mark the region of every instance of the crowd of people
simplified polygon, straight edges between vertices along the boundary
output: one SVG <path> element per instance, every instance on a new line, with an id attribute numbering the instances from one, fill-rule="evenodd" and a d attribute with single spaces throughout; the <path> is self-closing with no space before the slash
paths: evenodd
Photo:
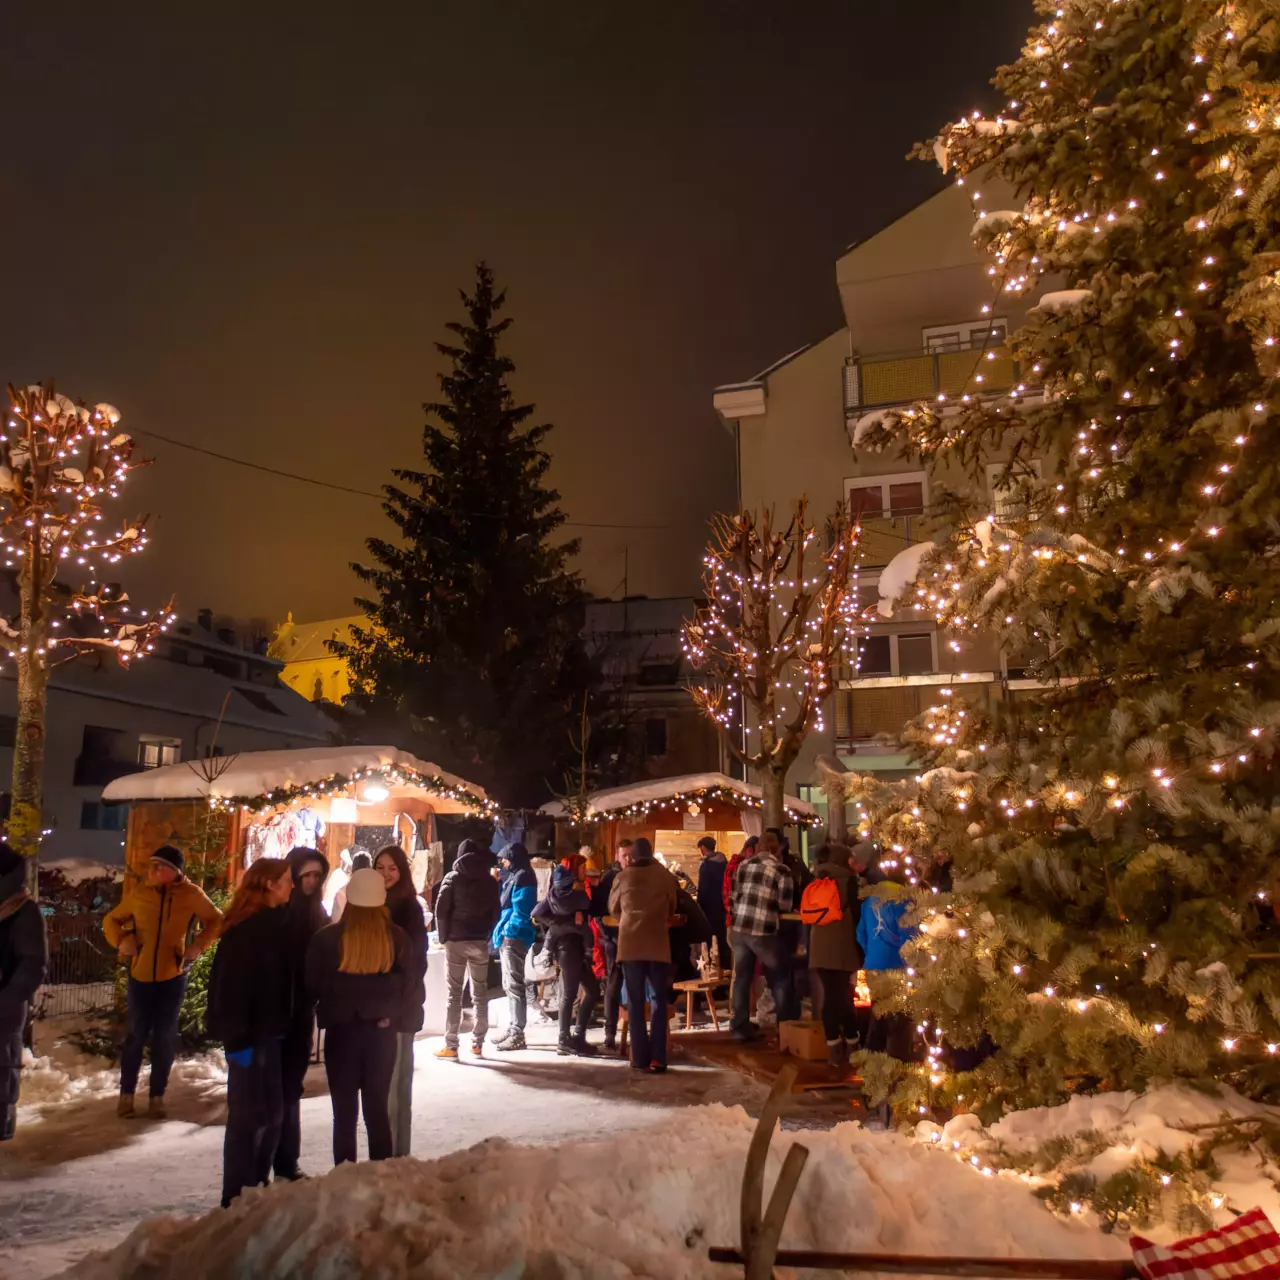
<path id="1" fill-rule="evenodd" d="M 414 1036 L 423 1028 L 431 919 L 443 953 L 447 995 L 442 1060 L 458 1060 L 465 1004 L 472 1008 L 471 1053 L 485 1053 L 491 997 L 506 994 L 506 1029 L 491 1047 L 502 1054 L 524 1049 L 530 1009 L 541 1009 L 540 989 L 554 976 L 558 991 L 558 1052 L 583 1058 L 618 1052 L 625 1009 L 631 1068 L 658 1075 L 668 1070 L 668 1024 L 675 982 L 701 975 L 730 985 L 732 1035 L 747 1042 L 763 1035 L 754 1015 L 756 980 L 763 977 L 779 1022 L 798 1017 L 805 995 L 820 1009 L 830 1062 L 841 1067 L 855 1044 L 909 1058 L 912 1030 L 905 1017 L 869 1017 L 852 999 L 857 972 L 900 968 L 905 897 L 861 890 L 892 878 L 872 843 L 821 845 L 811 867 L 791 851 L 784 833 L 772 827 L 727 858 L 710 835 L 700 841 L 697 883 L 662 863 L 648 839 L 623 840 L 602 872 L 590 847 L 554 861 L 543 893 L 527 848 L 513 843 L 499 856 L 466 839 L 424 904 L 403 851 L 396 845 L 352 859 L 339 892 L 325 898 L 328 859 L 314 848 L 296 848 L 285 859 L 260 858 L 242 875 L 225 915 L 184 872 L 184 854 L 169 845 L 155 850 L 142 878 L 104 919 L 103 933 L 128 966 L 126 1035 L 121 1053 L 118 1115 L 132 1119 L 143 1053 L 151 1055 L 148 1115 L 163 1118 L 189 965 L 216 940 L 209 976 L 205 1030 L 224 1045 L 228 1071 L 222 1202 L 228 1205 L 247 1186 L 300 1178 L 300 1104 L 319 1025 L 332 1109 L 334 1164 L 356 1160 L 358 1119 L 363 1116 L 371 1160 L 410 1152 Z M 43 918 L 25 891 L 25 860 L 0 844 L 0 1137 L 13 1136 L 24 1021 L 45 969 Z M 603 1043 L 588 1039 L 602 1004 Z"/>

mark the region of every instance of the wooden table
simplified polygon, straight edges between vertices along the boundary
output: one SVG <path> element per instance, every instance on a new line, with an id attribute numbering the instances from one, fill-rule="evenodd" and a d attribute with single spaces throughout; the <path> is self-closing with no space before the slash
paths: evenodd
<path id="1" fill-rule="evenodd" d="M 685 1017 L 684 1030 L 690 1030 L 692 1025 L 695 1001 L 698 994 L 704 994 L 707 1003 L 713 1027 L 717 1031 L 721 1030 L 713 996 L 714 988 L 725 985 L 730 981 L 731 975 L 726 972 L 715 977 L 694 979 L 674 983 L 674 990 L 685 993 Z"/>

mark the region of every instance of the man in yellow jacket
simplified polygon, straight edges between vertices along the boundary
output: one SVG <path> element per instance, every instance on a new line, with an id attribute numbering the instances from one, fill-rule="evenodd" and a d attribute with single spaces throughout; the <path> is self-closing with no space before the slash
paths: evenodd
<path id="1" fill-rule="evenodd" d="M 185 967 L 216 939 L 222 915 L 199 887 L 184 877 L 184 854 L 170 846 L 162 846 L 150 858 L 145 883 L 137 885 L 103 921 L 104 936 L 130 964 L 127 1000 L 127 1032 L 121 1055 L 119 1116 L 134 1117 L 134 1095 L 144 1050 L 150 1042 L 151 1054 L 149 1116 L 165 1118 L 164 1096 L 177 1045 L 178 1019 L 185 988 Z M 201 929 L 193 938 L 189 935 L 194 921 L 200 921 Z"/>

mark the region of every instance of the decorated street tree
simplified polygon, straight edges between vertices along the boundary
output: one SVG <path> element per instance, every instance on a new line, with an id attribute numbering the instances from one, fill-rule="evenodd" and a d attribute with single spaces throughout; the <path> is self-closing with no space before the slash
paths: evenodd
<path id="1" fill-rule="evenodd" d="M 729 753 L 753 772 L 761 786 L 765 826 L 783 827 L 786 778 L 811 730 L 822 728 L 823 706 L 833 689 L 833 669 L 841 663 L 857 621 L 857 590 L 854 569 L 859 530 L 839 506 L 824 533 L 808 524 L 806 500 L 799 500 L 784 526 L 775 528 L 773 510 L 717 517 L 704 564 L 703 585 L 707 604 L 684 629 L 684 649 L 692 665 L 711 679 L 690 689 L 695 702 L 714 724 Z M 746 725 L 735 722 L 745 713 Z"/>
<path id="2" fill-rule="evenodd" d="M 930 1066 L 894 1069 L 901 1099 L 961 1096 L 995 1107 L 1055 1100 L 1074 1087 L 1131 1087 L 1157 1077 L 1224 1078 L 1257 1092 L 1280 1087 L 1280 953 L 1273 901 L 1280 836 L 1280 344 L 1280 20 L 1265 0 L 1040 0 L 1047 22 L 1033 30 L 1021 58 L 995 76 L 1005 107 L 949 126 L 930 150 L 970 188 L 995 290 L 985 302 L 1048 288 L 1012 345 L 1026 384 L 993 399 L 975 382 L 963 397 L 916 406 L 865 437 L 967 465 L 973 484 L 951 494 L 951 527 L 909 588 L 959 640 L 993 631 L 1045 687 L 984 706 L 948 688 L 907 733 L 922 772 L 906 797 L 858 782 L 873 828 L 908 880 L 937 855 L 953 859 L 955 897 L 921 895 L 921 931 L 888 1006 L 909 1010 L 935 1049 Z M 981 478 L 991 460 L 1006 462 L 995 511 Z M 1017 192 L 1016 208 L 987 211 L 993 180 Z"/>
<path id="3" fill-rule="evenodd" d="M 145 520 L 108 524 L 103 511 L 134 467 L 132 438 L 119 429 L 120 413 L 110 404 L 87 406 L 55 392 L 52 386 L 8 386 L 9 407 L 0 446 L 0 552 L 16 586 L 16 615 L 0 619 L 0 646 L 16 664 L 17 713 L 8 837 L 15 850 L 35 859 L 42 835 L 42 793 L 48 680 L 53 667 L 87 653 L 109 654 L 126 666 L 153 649 L 154 636 L 171 621 L 167 608 L 156 613 L 133 610 L 125 593 L 99 576 L 146 546 Z"/>
<path id="4" fill-rule="evenodd" d="M 515 403 L 507 381 L 515 366 L 498 345 L 511 320 L 498 318 L 505 301 L 487 265 L 479 264 L 474 292 L 462 295 L 467 321 L 446 326 L 459 337 L 458 345 L 436 344 L 451 366 L 440 378 L 442 399 L 424 406 L 429 418 L 423 432 L 424 470 L 396 470 L 397 485 L 387 485 L 384 507 L 397 539 L 370 538 L 371 566 L 353 566 L 370 593 L 357 601 L 371 625 L 354 629 L 352 641 L 331 646 L 350 663 L 356 703 L 371 724 L 378 722 L 446 768 L 479 780 L 509 805 L 538 806 L 574 764 L 572 734 L 591 678 L 581 636 L 585 599 L 580 579 L 569 567 L 577 542 L 553 540 L 565 522 L 557 492 L 545 483 L 550 459 L 543 446 L 551 426 L 532 423 L 533 406 Z"/>

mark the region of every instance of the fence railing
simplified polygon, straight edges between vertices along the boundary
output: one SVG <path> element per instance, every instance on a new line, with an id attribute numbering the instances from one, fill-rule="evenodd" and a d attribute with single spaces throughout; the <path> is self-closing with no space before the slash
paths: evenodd
<path id="1" fill-rule="evenodd" d="M 933 399 L 940 394 L 957 396 L 967 391 L 979 395 L 1009 390 L 1021 382 L 1021 368 L 1006 346 L 985 351 L 978 347 L 923 353 L 905 353 L 850 357 L 844 367 L 844 399 L 846 415 L 881 406 Z"/>
<path id="2" fill-rule="evenodd" d="M 115 995 L 117 956 L 102 934 L 101 916 L 89 913 L 54 914 L 46 918 L 49 958 L 45 981 L 33 1000 L 33 1017 L 44 1018 L 105 1010 L 112 1005 Z"/>

